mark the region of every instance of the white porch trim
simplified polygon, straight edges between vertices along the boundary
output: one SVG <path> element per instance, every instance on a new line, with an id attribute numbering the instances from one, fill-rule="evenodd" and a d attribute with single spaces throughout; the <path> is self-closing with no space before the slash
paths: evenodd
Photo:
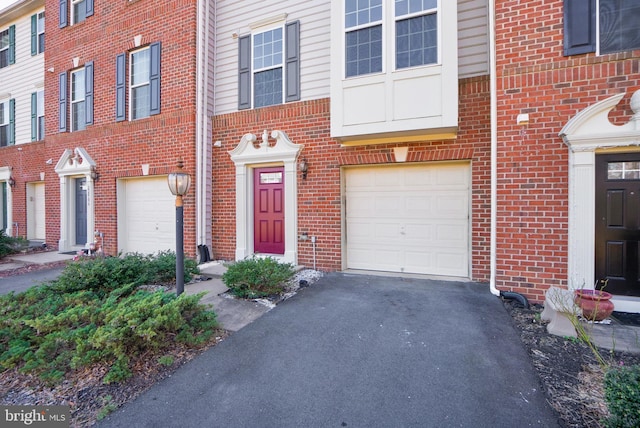
<path id="1" fill-rule="evenodd" d="M 8 184 L 12 174 L 12 167 L 5 166 L 0 168 L 0 181 L 6 182 L 6 201 L 7 221 L 7 227 L 5 230 L 6 236 L 13 236 L 13 210 L 12 191 L 12 187 Z M 2 214 L 0 206 L 0 217 Z M 2 196 L 0 193 L 0 197 Z M 26 225 L 25 228 L 26 231 Z"/>
<path id="2" fill-rule="evenodd" d="M 78 147 L 73 150 L 67 148 L 63 153 L 55 167 L 55 172 L 59 175 L 60 183 L 60 239 L 58 245 L 58 251 L 64 252 L 88 247 L 88 242 L 83 246 L 78 246 L 74 244 L 74 232 L 73 221 L 74 197 L 75 191 L 73 178 L 85 177 L 87 185 L 87 239 L 93 237 L 95 226 L 94 193 L 95 185 L 91 175 L 92 168 L 95 168 L 96 163 L 83 148 Z"/>
<path id="3" fill-rule="evenodd" d="M 230 156 L 236 167 L 236 249 L 235 256 L 236 260 L 241 260 L 253 254 L 253 182 L 252 177 L 253 169 L 258 167 L 284 165 L 285 207 L 285 248 L 284 255 L 276 258 L 288 263 L 297 264 L 297 172 L 296 163 L 298 155 L 304 146 L 299 144 L 294 144 L 283 131 L 273 130 L 270 136 L 275 142 L 270 141 L 266 129 L 262 135 L 262 142 L 256 144 L 257 138 L 254 134 L 245 134 L 236 148 L 229 152 Z"/>
<path id="4" fill-rule="evenodd" d="M 585 288 L 593 289 L 595 284 L 595 232 L 595 168 L 596 154 L 623 149 L 630 152 L 640 151 L 640 89 L 633 94 L 631 101 L 631 108 L 634 114 L 626 124 L 619 126 L 612 124 L 608 117 L 609 113 L 624 97 L 624 93 L 617 94 L 590 106 L 581 111 L 568 121 L 559 134 L 569 149 L 569 206 L 568 289 Z M 620 297 L 613 298 L 617 311 L 640 312 L 640 298 Z"/>

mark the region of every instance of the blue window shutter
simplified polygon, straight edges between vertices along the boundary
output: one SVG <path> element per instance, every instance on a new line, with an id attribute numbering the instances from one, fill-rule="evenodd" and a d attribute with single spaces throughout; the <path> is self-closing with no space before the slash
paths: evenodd
<path id="1" fill-rule="evenodd" d="M 300 53 L 299 44 L 300 22 L 296 21 L 287 24 L 285 33 L 286 37 L 285 43 L 286 49 L 285 55 L 286 59 L 285 68 L 285 85 L 286 91 L 285 98 L 285 102 L 297 101 L 300 100 L 300 63 L 299 59 Z"/>
<path id="2" fill-rule="evenodd" d="M 94 13 L 94 1 L 92 0 L 85 0 L 86 12 L 86 17 L 92 16 Z"/>
<path id="3" fill-rule="evenodd" d="M 157 42 L 150 45 L 150 115 L 155 115 L 160 113 L 161 109 L 161 42 Z"/>
<path id="4" fill-rule="evenodd" d="M 8 145 L 14 145 L 15 143 L 15 99 L 10 99 L 9 102 L 9 132 Z"/>
<path id="5" fill-rule="evenodd" d="M 33 92 L 35 93 L 31 93 L 31 141 L 36 141 L 38 136 L 37 133 L 38 126 L 37 115 L 37 92 Z"/>
<path id="6" fill-rule="evenodd" d="M 67 0 L 60 0 L 59 5 L 59 28 L 62 28 L 67 26 L 68 25 L 68 21 L 67 16 L 68 16 L 67 7 Z"/>
<path id="7" fill-rule="evenodd" d="M 126 97 L 126 52 L 121 54 L 117 55 L 116 60 L 116 121 L 122 121 L 126 120 L 126 105 L 125 101 Z"/>
<path id="8" fill-rule="evenodd" d="M 9 59 L 8 57 L 9 64 L 15 64 L 15 25 L 11 25 L 9 28 L 9 55 L 8 53 Z"/>
<path id="9" fill-rule="evenodd" d="M 59 132 L 67 132 L 67 76 L 66 72 L 64 72 L 59 74 Z"/>
<path id="10" fill-rule="evenodd" d="M 247 35 L 239 38 L 239 67 L 238 90 L 238 108 L 239 110 L 251 108 L 251 36 Z"/>
<path id="11" fill-rule="evenodd" d="M 596 0 L 564 0 L 564 55 L 567 56 L 587 53 L 596 51 Z"/>
<path id="12" fill-rule="evenodd" d="M 31 56 L 33 56 L 37 55 L 38 51 L 37 44 L 37 14 L 31 16 L 31 39 L 30 37 L 31 43 Z"/>
<path id="13" fill-rule="evenodd" d="M 93 61 L 92 61 L 85 64 L 85 123 L 88 125 L 93 124 L 94 104 L 94 65 Z"/>

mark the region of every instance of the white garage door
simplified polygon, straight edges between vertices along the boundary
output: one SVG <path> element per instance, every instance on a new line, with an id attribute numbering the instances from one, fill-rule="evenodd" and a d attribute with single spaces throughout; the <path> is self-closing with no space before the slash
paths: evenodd
<path id="1" fill-rule="evenodd" d="M 136 252 L 144 254 L 151 254 L 159 251 L 170 250 L 175 251 L 175 198 L 168 188 L 166 176 L 124 180 L 120 183 L 118 195 L 119 235 L 119 249 L 123 252 Z"/>
<path id="2" fill-rule="evenodd" d="M 390 166 L 347 169 L 345 173 L 346 213 L 346 268 L 381 271 L 469 277 L 469 217 L 470 167 L 468 163 L 446 163 L 442 164 Z"/>

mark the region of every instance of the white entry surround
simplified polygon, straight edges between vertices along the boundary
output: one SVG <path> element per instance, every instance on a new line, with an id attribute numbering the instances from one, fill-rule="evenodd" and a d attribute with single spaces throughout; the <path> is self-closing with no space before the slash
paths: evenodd
<path id="1" fill-rule="evenodd" d="M 253 168 L 269 166 L 284 166 L 285 208 L 285 250 L 283 255 L 273 255 L 273 257 L 287 263 L 297 264 L 297 171 L 296 162 L 299 154 L 304 146 L 300 144 L 294 144 L 283 131 L 275 130 L 269 135 L 266 129 L 262 135 L 262 141 L 257 144 L 257 137 L 250 133 L 244 135 L 236 148 L 229 152 L 230 156 L 236 167 L 236 260 L 242 260 L 254 253 L 253 244 L 254 231 L 253 220 L 254 205 L 253 198 Z"/>
<path id="2" fill-rule="evenodd" d="M 640 151 L 640 89 L 633 94 L 631 101 L 631 108 L 634 114 L 626 124 L 619 126 L 612 124 L 608 118 L 609 113 L 621 100 L 625 94 L 620 93 L 587 107 L 568 121 L 559 134 L 569 148 L 569 235 L 568 258 L 568 289 L 585 288 L 594 288 L 595 282 L 595 169 L 596 153 L 605 153 L 609 151 Z M 640 312 L 640 298 L 624 296 L 614 296 L 613 302 L 617 311 L 628 312 Z"/>
<path id="3" fill-rule="evenodd" d="M 8 166 L 3 166 L 5 167 L 0 167 L 0 181 L 7 183 L 6 188 L 7 220 L 7 227 L 5 230 L 6 236 L 13 236 L 13 219 L 12 215 L 13 213 L 12 191 L 12 187 L 8 184 L 12 174 L 12 168 Z M 2 214 L 2 207 L 0 204 L 0 217 Z M 0 199 L 2 196 L 0 193 Z"/>
<path id="4" fill-rule="evenodd" d="M 73 222 L 74 218 L 73 213 L 75 189 L 74 188 L 74 178 L 85 177 L 87 185 L 87 238 L 92 237 L 94 232 L 95 224 L 94 195 L 94 182 L 91 176 L 91 172 L 96 166 L 95 162 L 83 148 L 78 147 L 73 150 L 69 149 L 65 150 L 55 167 L 55 172 L 59 175 L 60 183 L 60 239 L 58 245 L 59 252 L 69 251 L 87 247 L 89 243 L 84 246 L 78 246 L 73 243 L 74 232 Z"/>

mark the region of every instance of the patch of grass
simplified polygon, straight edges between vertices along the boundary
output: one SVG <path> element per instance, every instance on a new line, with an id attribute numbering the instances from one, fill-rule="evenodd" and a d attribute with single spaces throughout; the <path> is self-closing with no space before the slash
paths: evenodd
<path id="1" fill-rule="evenodd" d="M 281 263 L 271 257 L 258 257 L 254 255 L 250 258 L 245 259 L 228 266 L 227 270 L 221 278 L 234 295 L 244 298 L 258 298 L 283 293 L 286 281 L 292 277 L 294 273 L 293 265 L 286 263 Z"/>
<path id="2" fill-rule="evenodd" d="M 173 356 L 169 355 L 165 355 L 158 358 L 158 363 L 165 366 L 170 366 L 174 363 L 175 359 Z"/>
<path id="3" fill-rule="evenodd" d="M 198 302 L 204 294 L 177 297 L 172 293 L 161 291 L 154 292 L 138 289 L 139 285 L 162 276 L 160 270 L 154 270 L 157 262 L 153 258 L 136 255 L 130 255 L 122 258 L 101 258 L 86 260 L 68 265 L 60 277 L 49 286 L 44 285 L 32 288 L 23 293 L 0 296 L 0 369 L 16 368 L 23 373 L 33 373 L 49 383 L 60 382 L 69 371 L 96 363 L 108 364 L 111 368 L 102 381 L 106 383 L 121 381 L 131 376 L 130 358 L 145 352 L 160 353 L 176 341 L 192 346 L 198 346 L 208 341 L 217 328 L 215 313 Z"/>

